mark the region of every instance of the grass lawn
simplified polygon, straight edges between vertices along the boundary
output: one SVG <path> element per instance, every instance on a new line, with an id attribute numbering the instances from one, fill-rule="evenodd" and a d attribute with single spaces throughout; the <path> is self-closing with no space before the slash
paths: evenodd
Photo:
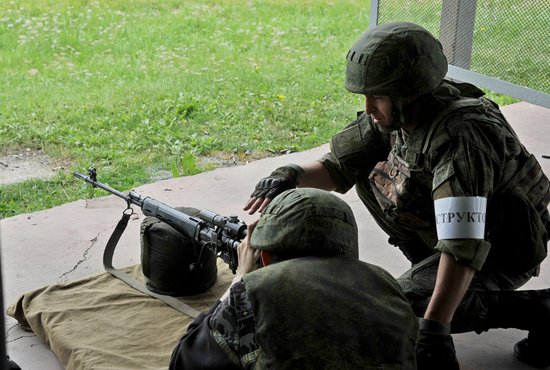
<path id="1" fill-rule="evenodd" d="M 348 93 L 343 87 L 346 53 L 352 43 L 368 26 L 369 5 L 366 1 L 292 0 L 185 0 L 134 0 L 130 1 L 84 0 L 5 0 L 0 6 L 0 156 L 25 148 L 42 151 L 65 166 L 54 178 L 47 180 L 30 180 L 0 187 L 0 218 L 43 209 L 93 195 L 84 183 L 71 176 L 73 170 L 84 171 L 91 165 L 97 167 L 101 180 L 122 191 L 166 177 L 192 174 L 219 166 L 287 152 L 305 150 L 325 143 L 363 107 L 363 97 Z M 495 96 L 501 105 L 510 102 L 511 98 Z M 249 179 L 251 188 L 257 179 Z"/>

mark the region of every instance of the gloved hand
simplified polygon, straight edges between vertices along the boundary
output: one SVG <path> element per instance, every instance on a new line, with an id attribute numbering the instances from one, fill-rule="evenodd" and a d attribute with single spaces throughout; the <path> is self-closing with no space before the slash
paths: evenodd
<path id="1" fill-rule="evenodd" d="M 300 176 L 304 174 L 305 171 L 299 166 L 294 164 L 289 164 L 289 165 L 278 168 L 267 177 L 260 180 L 257 184 L 254 191 L 251 195 L 251 197 L 260 198 L 267 198 L 272 199 L 282 192 L 296 187 Z"/>
<path id="2" fill-rule="evenodd" d="M 438 321 L 419 318 L 419 335 L 416 347 L 417 365 L 417 370 L 459 370 L 460 368 L 456 356 L 453 340 L 450 334 L 450 324 L 443 323 Z"/>

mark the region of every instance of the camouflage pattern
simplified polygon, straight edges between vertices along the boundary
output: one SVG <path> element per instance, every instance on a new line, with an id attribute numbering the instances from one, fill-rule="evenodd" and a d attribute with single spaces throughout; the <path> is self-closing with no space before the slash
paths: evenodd
<path id="1" fill-rule="evenodd" d="M 358 194 L 377 222 L 390 237 L 389 241 L 402 249 L 414 266 L 397 279 L 417 316 L 423 315 L 431 298 L 437 275 L 440 254 L 434 251 L 447 253 L 479 270 L 454 315 L 452 325 L 452 332 L 484 331 L 491 327 L 489 319 L 491 299 L 495 292 L 511 291 L 520 287 L 537 273 L 539 264 L 546 256 L 550 219 L 547 208 L 550 200 L 549 182 L 534 157 L 526 151 L 494 103 L 480 97 L 483 93 L 472 85 L 451 83 L 446 81 L 432 93 L 433 98 L 421 113 L 422 119 L 416 129 L 408 135 L 403 132 L 381 133 L 368 115 L 362 114 L 331 140 L 331 152 L 320 159 L 336 183 L 338 191 L 345 193 L 355 185 Z M 429 206 L 433 205 L 433 200 L 450 196 L 488 196 L 488 215 L 485 240 L 437 240 L 433 216 L 421 216 L 431 226 L 415 229 L 406 227 L 384 212 L 372 189 L 369 177 L 376 165 L 389 157 L 390 152 L 408 165 L 411 180 L 420 192 L 411 202 L 419 201 Z M 466 106 L 453 112 L 435 129 L 431 129 L 434 120 L 451 102 L 464 99 L 461 95 L 479 99 L 479 104 Z M 510 311 L 511 318 L 519 313 Z"/>
<path id="2" fill-rule="evenodd" d="M 388 96 L 395 98 L 409 98 L 418 96 L 432 91 L 442 82 L 447 70 L 447 61 L 439 41 L 432 36 L 427 30 L 415 24 L 403 22 L 395 22 L 372 27 L 357 40 L 347 54 L 347 65 L 345 86 L 349 91 L 360 94 Z"/>
<path id="3" fill-rule="evenodd" d="M 347 54 L 347 63 L 345 87 L 352 92 L 367 95 L 389 96 L 393 104 L 393 122 L 389 125 L 381 126 L 380 131 L 391 132 L 399 129 L 405 121 L 405 109 L 408 104 L 422 95 L 432 91 L 440 85 L 447 71 L 447 61 L 439 41 L 432 36 L 427 30 L 415 24 L 403 22 L 395 22 L 372 27 L 357 40 Z"/>
<path id="4" fill-rule="evenodd" d="M 229 297 L 218 306 L 209 320 L 210 334 L 216 343 L 236 365 L 246 368 L 309 369 L 416 369 L 415 344 L 418 327 L 416 318 L 395 279 L 383 269 L 358 260 L 357 228 L 351 209 L 343 200 L 328 192 L 316 189 L 301 188 L 286 191 L 274 199 L 263 213 L 251 237 L 253 247 L 280 252 L 297 251 L 309 256 L 283 260 L 246 274 L 242 281 L 233 285 Z"/>
<path id="5" fill-rule="evenodd" d="M 378 224 L 393 240 L 410 240 L 416 238 L 416 232 L 408 230 L 393 222 L 389 222 L 374 195 L 370 185 L 369 176 L 377 163 L 387 158 L 393 145 L 396 141 L 397 134 L 382 133 L 367 114 L 361 112 L 357 119 L 349 124 L 339 133 L 332 137 L 330 144 L 330 152 L 323 156 L 320 160 L 331 176 L 337 186 L 336 191 L 344 194 L 355 186 L 357 193 Z M 430 239 L 435 246 L 436 239 L 435 235 Z"/>
<path id="6" fill-rule="evenodd" d="M 285 191 L 276 197 L 263 212 L 251 236 L 251 245 L 257 249 L 278 252 L 296 252 L 303 254 L 345 255 L 358 258 L 358 246 L 357 225 L 352 211 L 348 204 L 333 194 L 322 190 L 310 188 L 300 188 Z"/>
<path id="7" fill-rule="evenodd" d="M 394 278 L 381 268 L 344 256 L 326 257 L 302 257 L 276 263 L 245 275 L 244 280 L 256 320 L 256 337 L 259 347 L 256 368 L 302 369 L 415 369 L 415 344 L 418 327 L 416 318 Z"/>
<path id="8" fill-rule="evenodd" d="M 478 106 L 464 107 L 453 112 L 431 133 L 428 142 L 424 141 L 434 119 L 450 102 L 460 99 L 461 90 L 476 97 L 483 94 L 471 85 L 455 85 L 445 82 L 432 93 L 433 98 L 422 113 L 426 119 L 407 137 L 402 131 L 389 135 L 380 133 L 368 115 L 364 115 L 333 138 L 330 153 L 321 160 L 336 182 L 339 191 L 346 191 L 355 184 L 360 197 L 383 229 L 396 241 L 404 241 L 420 239 L 427 247 L 448 253 L 477 269 L 485 266 L 517 273 L 529 271 L 545 258 L 550 222 L 547 207 L 550 200 L 549 182 L 536 161 L 525 149 L 516 137 L 512 129 L 492 103 L 480 97 Z M 433 211 L 420 215 L 429 226 L 416 228 L 408 228 L 383 212 L 373 193 L 368 177 L 376 164 L 369 156 L 378 158 L 389 155 L 390 150 L 415 173 L 410 179 L 411 186 L 417 190 L 408 193 L 420 199 L 407 199 L 406 204 L 422 204 L 433 207 L 433 198 L 448 196 L 483 196 L 489 198 L 487 233 L 486 240 L 437 241 Z M 360 139 L 346 139 L 348 131 L 357 131 L 365 135 Z M 419 212 L 417 206 L 396 211 Z M 525 221 L 518 220 L 517 214 L 523 215 Z M 374 141 L 379 141 L 378 145 L 368 145 Z"/>
<path id="9" fill-rule="evenodd" d="M 256 339 L 256 323 L 253 309 L 243 282 L 237 282 L 231 288 L 229 298 L 221 302 L 210 318 L 209 324 L 211 334 L 215 341 L 234 363 L 245 368 L 250 368 L 254 366 L 258 353 L 258 345 Z"/>
<path id="10" fill-rule="evenodd" d="M 511 292 L 523 286 L 533 275 L 534 271 L 530 271 L 519 274 L 511 274 L 487 269 L 483 269 L 475 274 L 469 288 L 455 312 L 451 327 L 451 333 L 476 332 L 480 333 L 491 328 L 506 327 L 513 327 L 507 326 L 491 325 L 491 309 L 494 305 L 492 297 L 495 292 Z M 415 265 L 397 279 L 405 295 L 409 301 L 416 315 L 422 317 L 426 311 L 435 285 L 440 255 L 436 254 Z M 511 312 L 507 312 L 511 317 L 522 314 L 516 308 Z M 498 307 L 499 312 L 505 307 Z"/>

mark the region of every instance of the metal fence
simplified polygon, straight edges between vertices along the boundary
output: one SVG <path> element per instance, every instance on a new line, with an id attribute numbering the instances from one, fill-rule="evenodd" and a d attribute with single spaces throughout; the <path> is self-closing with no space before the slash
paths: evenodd
<path id="1" fill-rule="evenodd" d="M 449 62 L 449 70 L 448 77 L 472 83 L 490 90 L 538 105 L 550 108 L 550 0 L 371 0 L 370 26 L 395 21 L 408 21 L 422 25 L 440 39 Z"/>

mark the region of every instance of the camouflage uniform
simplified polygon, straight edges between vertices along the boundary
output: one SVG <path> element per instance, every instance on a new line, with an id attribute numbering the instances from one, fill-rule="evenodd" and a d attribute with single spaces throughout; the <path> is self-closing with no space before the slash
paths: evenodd
<path id="1" fill-rule="evenodd" d="M 550 200 L 549 183 L 540 166 L 532 155 L 528 153 L 493 103 L 481 97 L 482 92 L 469 84 L 453 84 L 447 81 L 435 90 L 422 113 L 425 120 L 407 137 L 403 130 L 390 134 L 382 133 L 367 114 L 362 114 L 331 140 L 331 152 L 321 160 L 342 193 L 346 192 L 355 184 L 359 196 L 379 224 L 390 237 L 390 242 L 400 248 L 415 266 L 398 279 L 417 315 L 422 316 L 433 291 L 440 252 L 448 253 L 478 271 L 466 296 L 456 312 L 452 325 L 454 332 L 486 329 L 487 306 L 483 291 L 516 289 L 534 275 L 539 264 L 545 258 L 550 224 L 547 206 Z M 433 202 L 438 196 L 480 196 L 488 198 L 486 240 L 437 240 Z M 383 168 L 391 172 L 390 190 L 397 194 L 392 199 L 380 178 Z M 452 103 L 456 108 L 446 109 Z"/>
<path id="2" fill-rule="evenodd" d="M 416 320 L 394 279 L 385 271 L 376 266 L 342 257 L 303 257 L 276 263 L 246 275 L 243 283 L 233 285 L 229 299 L 221 304 L 210 318 L 210 331 L 218 346 L 226 352 L 228 357 L 243 368 L 310 369 L 377 369 L 381 367 L 391 369 L 415 369 L 414 346 L 416 338 Z"/>
<path id="3" fill-rule="evenodd" d="M 297 189 L 283 193 L 272 202 L 262 215 L 251 237 L 251 245 L 257 248 L 273 251 L 276 262 L 245 275 L 243 280 L 232 285 L 229 296 L 207 314 L 195 321 L 174 352 L 171 369 L 221 368 L 234 369 L 240 368 L 311 369 L 416 369 L 415 344 L 418 328 L 417 320 L 395 279 L 383 269 L 358 260 L 357 228 L 350 208 L 344 201 L 329 193 L 315 189 Z"/>
<path id="4" fill-rule="evenodd" d="M 366 96 L 366 112 L 361 112 L 357 119 L 332 138 L 330 153 L 320 160 L 324 167 L 315 165 L 304 168 L 294 165 L 280 167 L 258 182 L 246 209 L 257 210 L 282 191 L 300 185 L 329 187 L 343 193 L 355 186 L 360 197 L 383 230 L 390 236 L 389 242 L 399 247 L 414 267 L 398 279 L 419 320 L 419 333 L 416 349 L 418 368 L 457 370 L 459 366 L 450 332 L 465 331 L 502 327 L 510 327 L 529 330 L 528 338 L 518 342 L 514 348 L 516 358 L 534 366 L 550 366 L 550 289 L 531 291 L 515 291 L 538 271 L 538 266 L 545 257 L 550 225 L 548 210 L 550 195 L 549 182 L 536 160 L 523 146 L 494 103 L 482 97 L 483 93 L 473 85 L 444 81 L 448 66 L 441 43 L 422 26 L 405 22 L 391 22 L 369 28 L 352 46 L 347 55 L 345 88 L 350 92 Z M 465 284 L 451 291 L 454 286 L 447 283 L 450 276 L 469 286 L 458 308 L 454 302 L 464 293 Z M 441 277 L 437 296 L 431 299 L 438 273 Z M 440 251 L 449 257 L 438 271 Z M 451 324 L 432 319 L 449 319 L 453 315 Z M 451 295 L 447 301 L 441 292 Z M 433 310 L 425 311 L 429 302 Z"/>

